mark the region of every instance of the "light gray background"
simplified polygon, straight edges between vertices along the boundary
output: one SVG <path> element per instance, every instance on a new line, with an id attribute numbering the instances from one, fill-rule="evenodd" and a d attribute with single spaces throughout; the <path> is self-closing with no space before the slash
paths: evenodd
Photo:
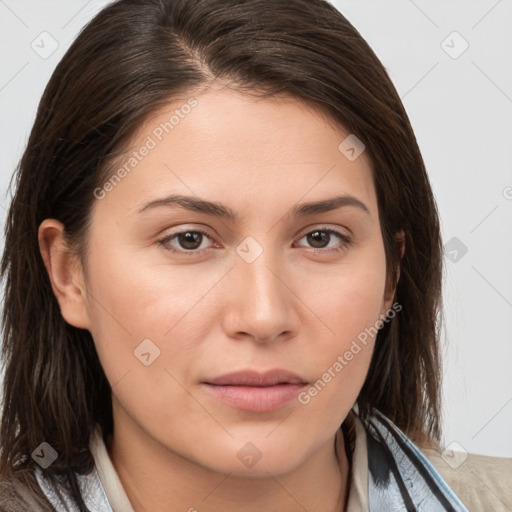
<path id="1" fill-rule="evenodd" d="M 333 2 L 370 43 L 387 69 L 406 107 L 426 162 L 440 210 L 446 262 L 444 295 L 446 324 L 443 333 L 444 369 L 444 445 L 475 453 L 512 457 L 512 58 L 512 0 L 457 1 L 453 0 L 338 0 Z M 41 94 L 54 68 L 80 29 L 108 1 L 104 0 L 0 0 L 0 151 L 1 159 L 0 179 L 2 227 L 5 217 L 7 183 L 24 148 Z M 59 47 L 47 57 L 54 40 Z"/>

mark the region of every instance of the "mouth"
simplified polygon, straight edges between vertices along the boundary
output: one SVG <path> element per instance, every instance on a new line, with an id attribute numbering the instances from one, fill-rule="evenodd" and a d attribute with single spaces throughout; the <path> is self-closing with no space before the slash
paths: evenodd
<path id="1" fill-rule="evenodd" d="M 261 373 L 251 370 L 230 373 L 201 382 L 203 389 L 221 401 L 237 409 L 252 412 L 269 412 L 279 409 L 294 399 L 303 388 L 308 384 L 306 380 L 295 374 L 284 370 L 277 369 Z"/>

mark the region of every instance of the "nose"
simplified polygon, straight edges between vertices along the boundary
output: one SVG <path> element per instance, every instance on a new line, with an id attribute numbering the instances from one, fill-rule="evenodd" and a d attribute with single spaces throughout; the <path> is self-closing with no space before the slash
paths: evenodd
<path id="1" fill-rule="evenodd" d="M 234 267 L 229 274 L 229 297 L 226 303 L 226 309 L 224 317 L 224 330 L 230 337 L 239 339 L 248 338 L 258 342 L 270 342 L 290 338 L 296 334 L 298 323 L 297 303 L 300 302 L 290 282 L 290 270 L 286 271 L 286 264 L 283 260 L 282 256 L 267 248 L 252 261 L 244 255 L 243 249 L 235 255 Z M 254 240 L 250 250 L 255 251 Z"/>

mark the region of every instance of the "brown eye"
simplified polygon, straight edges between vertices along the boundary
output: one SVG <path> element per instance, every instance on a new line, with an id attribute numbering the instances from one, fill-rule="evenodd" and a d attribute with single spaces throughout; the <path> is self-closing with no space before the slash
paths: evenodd
<path id="1" fill-rule="evenodd" d="M 197 249 L 201 243 L 203 235 L 201 233 L 189 231 L 189 232 L 180 233 L 176 236 L 178 241 L 182 248 L 189 250 Z"/>
<path id="2" fill-rule="evenodd" d="M 317 229 L 306 234 L 301 238 L 304 239 L 304 237 L 311 248 L 320 252 L 328 252 L 332 250 L 337 251 L 342 249 L 350 245 L 351 239 L 346 235 L 335 230 L 326 228 L 324 229 Z M 330 242 L 336 238 L 342 242 L 340 244 L 329 246 Z"/>
<path id="3" fill-rule="evenodd" d="M 330 240 L 331 235 L 323 231 L 315 231 L 306 235 L 309 243 L 311 243 L 313 247 L 318 248 L 322 248 L 326 246 Z"/>
<path id="4" fill-rule="evenodd" d="M 211 237 L 205 232 L 201 230 L 184 230 L 186 231 L 176 232 L 158 241 L 166 249 L 172 252 L 179 253 L 186 255 L 193 255 L 202 252 L 202 250 L 207 249 L 207 247 L 200 247 L 205 238 L 211 240 Z"/>

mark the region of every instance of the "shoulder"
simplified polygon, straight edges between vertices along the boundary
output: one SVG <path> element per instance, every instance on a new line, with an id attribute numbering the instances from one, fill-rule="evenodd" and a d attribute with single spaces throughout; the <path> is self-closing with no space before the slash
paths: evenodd
<path id="1" fill-rule="evenodd" d="M 436 468 L 443 478 L 469 510 L 491 510 L 495 512 L 509 512 L 512 508 L 512 459 L 447 451 L 442 453 L 431 448 L 425 448 L 421 450 Z"/>
<path id="2" fill-rule="evenodd" d="M 45 510 L 44 508 L 40 508 L 32 497 L 30 491 L 21 483 L 15 479 L 0 475 L 0 512 L 25 512 L 28 510 Z"/>
<path id="3" fill-rule="evenodd" d="M 460 512 L 468 512 L 467 508 L 425 455 L 391 420 L 375 409 L 370 414 L 366 414 L 362 419 L 365 427 L 368 458 L 368 491 L 370 511 L 374 505 L 380 510 L 411 510 L 449 510 Z"/>
<path id="4" fill-rule="evenodd" d="M 4 475 L 0 475 L 0 512 L 27 512 L 28 510 L 36 512 L 50 512 L 54 510 L 47 502 L 42 500 L 40 496 L 33 492 L 21 481 L 13 477 L 8 477 Z"/>

